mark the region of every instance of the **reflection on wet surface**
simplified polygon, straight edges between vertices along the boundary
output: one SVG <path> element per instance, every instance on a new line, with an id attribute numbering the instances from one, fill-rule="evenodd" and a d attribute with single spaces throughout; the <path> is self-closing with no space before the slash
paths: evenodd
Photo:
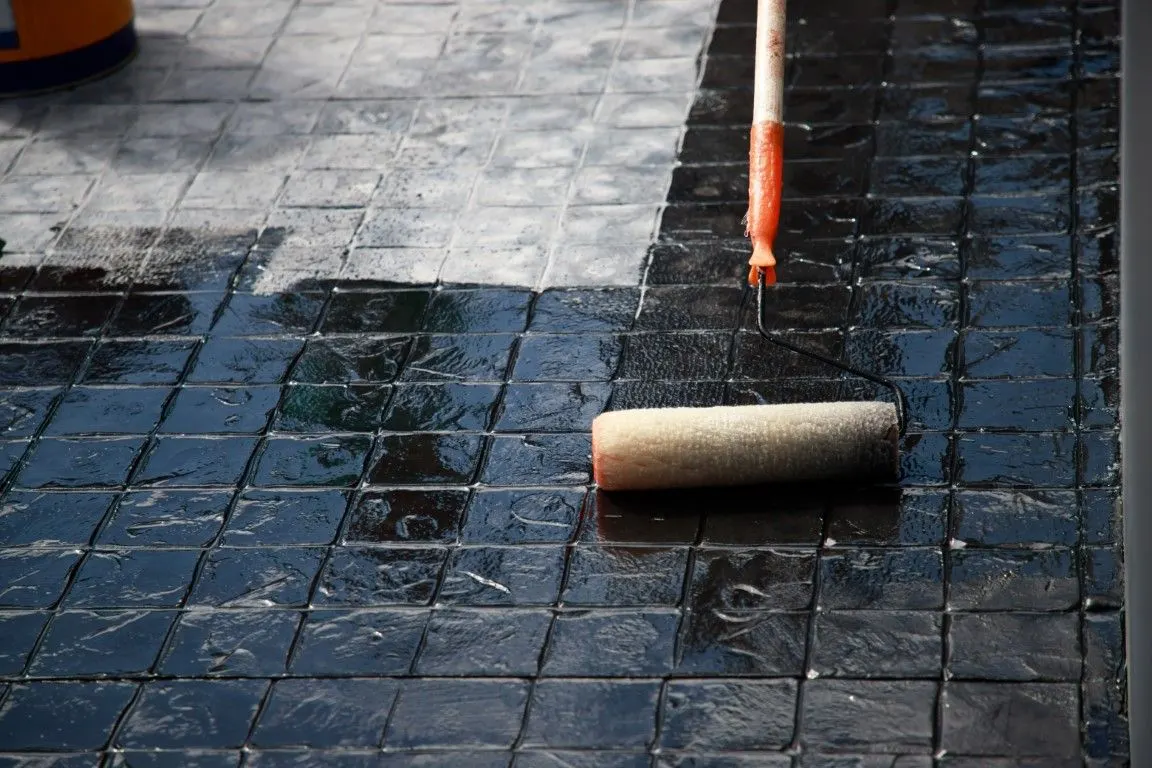
<path id="1" fill-rule="evenodd" d="M 0 257 L 0 763 L 87 766 L 475 765 L 480 766 L 1066 766 L 1122 764 L 1127 750 L 1118 456 L 1117 8 L 1106 3 L 845 2 L 792 4 L 780 282 L 769 297 L 768 322 L 790 338 L 899 379 L 912 409 L 898 486 L 803 486 L 609 495 L 591 485 L 589 423 L 604 409 L 874 398 L 877 390 L 761 342 L 742 288 L 754 3 L 722 0 L 699 86 L 676 78 L 712 18 L 709 6 L 688 0 L 639 0 L 626 4 L 299 5 L 318 31 L 370 23 L 439 89 L 463 78 L 478 93 L 555 78 L 576 94 L 599 93 L 612 130 L 575 141 L 563 122 L 591 107 L 582 96 L 533 108 L 523 97 L 446 99 L 436 110 L 389 92 L 265 113 L 243 100 L 251 137 L 227 136 L 215 158 L 287 169 L 290 155 L 326 176 L 290 183 L 268 227 L 225 216 L 118 227 L 67 224 L 51 259 L 23 250 Z M 498 275 L 542 269 L 531 234 L 562 217 L 572 269 L 598 273 L 643 218 L 680 121 L 667 84 L 683 89 L 688 123 L 644 272 L 537 291 L 455 270 L 454 226 L 498 252 L 464 249 Z M 87 183 L 84 151 L 46 158 L 0 108 L 0 176 L 8 143 L 20 142 L 16 179 L 33 162 L 56 168 L 48 187 L 18 180 L 1 206 L 20 227 L 35 196 L 68 199 Z M 224 119 L 198 100 L 148 109 L 123 151 L 180 166 L 205 138 L 167 136 L 169 119 L 193 129 Z M 286 8 L 215 4 L 202 22 L 242 48 L 273 43 Z M 381 260 L 413 257 L 388 273 L 313 270 L 269 291 L 269 275 L 304 252 L 321 264 L 347 237 Z M 243 208 L 270 205 L 275 189 L 251 172 L 243 179 L 197 178 L 187 195 Z M 259 134 L 265 120 L 330 129 L 310 144 L 290 130 L 275 153 Z M 348 223 L 370 184 L 356 157 L 385 174 L 360 230 Z M 215 76 L 221 89 L 251 66 L 236 64 L 180 81 L 193 93 Z M 555 62 L 516 81 L 506 64 L 533 51 Z M 375 160 L 365 137 L 404 125 L 390 155 Z M 464 185 L 498 211 L 460 222 Z M 438 59 L 427 30 L 471 25 Z M 580 43 L 528 35 L 544 12 Z M 118 106 L 98 103 L 82 126 L 99 138 Z M 487 166 L 474 161 L 480 135 L 491 139 Z M 570 185 L 574 210 L 562 216 L 555 204 Z M 346 55 L 316 40 L 318 62 Z M 625 67 L 600 67 L 606 45 Z M 505 132 L 505 110 L 525 123 Z"/>

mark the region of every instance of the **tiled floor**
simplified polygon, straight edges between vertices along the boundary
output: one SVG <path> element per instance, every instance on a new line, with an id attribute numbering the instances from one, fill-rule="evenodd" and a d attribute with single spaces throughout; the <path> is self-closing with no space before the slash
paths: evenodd
<path id="1" fill-rule="evenodd" d="M 1028 0 L 797 0 L 789 5 L 788 155 L 780 285 L 770 295 L 772 326 L 901 380 L 913 408 L 899 488 L 767 489 L 609 497 L 589 487 L 589 422 L 605 408 L 873 396 L 757 340 L 741 283 L 754 4 L 749 0 L 551 0 L 402 4 L 363 0 L 165 0 L 138 3 L 143 55 L 124 73 L 74 92 L 0 107 L 0 467 L 0 766 L 634 766 L 1054 768 L 1127 765 L 1117 449 L 1117 4 Z"/>

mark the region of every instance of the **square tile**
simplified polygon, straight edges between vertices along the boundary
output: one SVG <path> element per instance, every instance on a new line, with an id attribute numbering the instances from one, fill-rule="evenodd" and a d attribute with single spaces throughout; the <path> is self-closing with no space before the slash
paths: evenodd
<path id="1" fill-rule="evenodd" d="M 283 548 L 242 549 L 222 548 L 210 551 L 189 599 L 189 605 L 229 608 L 255 608 L 272 606 L 289 607 L 302 607 L 307 604 L 314 579 L 324 553 L 322 548 Z"/>
<path id="2" fill-rule="evenodd" d="M 300 643 L 290 664 L 291 672 L 298 675 L 403 675 L 407 673 L 417 652 L 428 618 L 427 610 L 418 612 L 385 609 L 381 610 L 311 610 L 301 630 Z"/>
<path id="3" fill-rule="evenodd" d="M 795 717 L 797 685 L 794 680 L 763 680 L 733 681 L 686 680 L 669 682 L 664 697 L 660 745 L 662 749 L 764 750 L 781 750 L 791 742 Z"/>
<path id="4" fill-rule="evenodd" d="M 384 746 L 405 749 L 434 747 L 509 748 L 517 738 L 530 694 L 529 682 L 519 680 L 415 680 L 405 681 L 384 737 Z M 430 717 L 431 713 L 454 713 L 444 721 L 437 717 Z"/>
<path id="5" fill-rule="evenodd" d="M 599 546 L 578 546 L 573 550 L 563 598 L 565 604 L 575 606 L 675 606 L 681 601 L 688 551 L 683 548 L 650 548 Z"/>
<path id="6" fill-rule="evenodd" d="M 183 605 L 193 572 L 200 558 L 200 552 L 185 550 L 164 551 L 128 550 L 117 552 L 94 552 L 84 561 L 64 602 L 68 607 L 83 608 L 174 608 Z"/>
<path id="7" fill-rule="evenodd" d="M 97 542 L 102 545 L 147 548 L 162 547 L 203 547 L 209 545 L 219 532 L 232 500 L 232 491 L 160 491 L 130 492 L 121 497 L 111 517 L 102 528 Z"/>
<path id="8" fill-rule="evenodd" d="M 806 684 L 801 741 L 808 748 L 830 750 L 860 749 L 867 751 L 895 748 L 912 752 L 929 752 L 932 746 L 934 713 L 938 684 L 933 681 L 864 681 L 827 679 L 811 681 Z"/>
<path id="9" fill-rule="evenodd" d="M 341 543 L 381 544 L 391 542 L 452 542 L 456 540 L 459 526 L 469 494 L 464 490 L 395 490 L 363 493 L 352 510 Z"/>
<path id="10" fill-rule="evenodd" d="M 128 706 L 137 688 L 136 684 L 125 682 L 32 682 L 14 685 L 0 710 L 0 735 L 9 750 L 41 750 L 54 749 L 96 750 L 102 747 L 120 715 Z M 55 726 L 49 730 L 49 723 Z"/>
<path id="11" fill-rule="evenodd" d="M 164 675 L 228 677 L 273 676 L 285 673 L 288 652 L 301 620 L 299 614 L 288 611 L 250 610 L 246 611 L 199 610 L 185 613 L 181 618 L 166 653 L 159 665 L 159 671 Z"/>
<path id="12" fill-rule="evenodd" d="M 437 600 L 450 605 L 549 605 L 555 603 L 559 591 L 566 553 L 561 546 L 532 548 L 518 547 L 510 548 L 485 546 L 461 548 L 451 554 Z"/>
<path id="13" fill-rule="evenodd" d="M 941 741 L 946 750 L 978 755 L 1011 754 L 1020 757 L 1045 757 L 1056 758 L 1077 754 L 1080 748 L 1079 741 L 1076 688 L 1073 684 L 1051 683 L 1008 684 L 980 682 L 946 684 L 943 695 L 945 705 Z M 991 713 L 1002 707 L 1011 707 L 1018 715 L 1009 721 L 991 720 Z"/>
<path id="14" fill-rule="evenodd" d="M 202 681 L 166 681 L 147 684 L 125 724 L 117 742 L 119 746 L 178 749 L 191 747 L 210 748 L 236 748 L 242 745 L 268 685 L 267 681 L 251 680 L 208 680 Z M 229 713 L 227 718 L 214 717 L 213 713 Z"/>
<path id="15" fill-rule="evenodd" d="M 656 681 L 639 680 L 619 681 L 586 681 L 542 680 L 535 687 L 524 733 L 524 746 L 573 747 L 646 747 L 654 738 L 660 683 Z"/>
<path id="16" fill-rule="evenodd" d="M 173 611 L 64 611 L 56 616 L 29 670 L 31 675 L 57 677 L 126 676 L 147 674 L 151 669 L 176 615 Z"/>
<path id="17" fill-rule="evenodd" d="M 399 548 L 342 547 L 332 553 L 317 584 L 315 602 L 321 605 L 377 606 L 384 605 L 427 605 L 435 593 L 448 552 L 440 547 Z"/>
<path id="18" fill-rule="evenodd" d="M 536 673 L 542 648 L 552 620 L 551 611 L 540 609 L 498 610 L 447 608 L 433 612 L 422 649 L 414 668 L 416 674 L 453 677 L 494 674 L 510 676 L 530 676 Z"/>
<path id="19" fill-rule="evenodd" d="M 392 680 L 353 679 L 349 680 L 282 680 L 275 682 L 252 736 L 253 744 L 259 747 L 277 747 L 304 745 L 315 748 L 356 747 L 375 747 L 380 741 L 399 684 Z M 339 722 L 341 726 L 333 727 L 333 722 Z"/>

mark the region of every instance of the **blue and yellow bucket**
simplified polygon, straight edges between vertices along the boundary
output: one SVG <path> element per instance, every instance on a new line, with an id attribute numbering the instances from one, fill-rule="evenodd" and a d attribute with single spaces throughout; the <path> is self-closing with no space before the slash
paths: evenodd
<path id="1" fill-rule="evenodd" d="M 32 94 L 77 85 L 109 74 L 129 62 L 138 50 L 132 0 L 0 0 L 0 97 Z"/>

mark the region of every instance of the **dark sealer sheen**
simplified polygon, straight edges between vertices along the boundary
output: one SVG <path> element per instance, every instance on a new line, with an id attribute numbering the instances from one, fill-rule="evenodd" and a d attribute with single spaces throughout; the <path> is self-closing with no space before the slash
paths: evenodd
<path id="1" fill-rule="evenodd" d="M 884 396 L 761 341 L 742 295 L 749 245 L 743 237 L 754 3 L 723 0 L 642 297 L 636 288 L 553 290 L 307 283 L 272 298 L 246 293 L 283 231 L 165 232 L 157 251 L 190 257 L 132 291 L 98 270 L 0 268 L 0 752 L 62 768 L 101 766 L 731 766 L 1057 767 L 1122 765 L 1127 753 L 1117 441 L 1117 8 L 1110 2 L 927 0 L 908 5 L 882 0 L 790 3 L 785 200 L 770 323 L 795 340 L 898 379 L 911 400 L 899 488 L 783 488 L 611 496 L 589 490 L 589 423 L 602 409 Z"/>

